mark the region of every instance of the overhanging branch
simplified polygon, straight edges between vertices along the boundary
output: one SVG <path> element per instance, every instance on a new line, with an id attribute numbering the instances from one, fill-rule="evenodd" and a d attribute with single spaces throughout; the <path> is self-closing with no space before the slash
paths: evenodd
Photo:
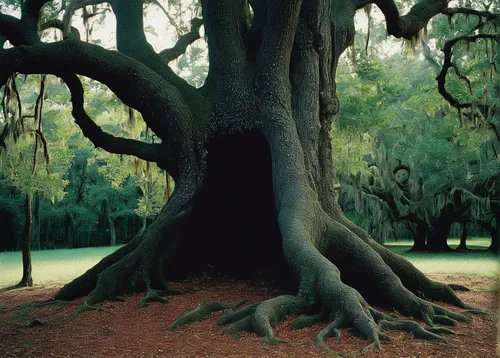
<path id="1" fill-rule="evenodd" d="M 444 9 L 446 9 L 448 4 L 448 0 L 424 0 L 415 4 L 406 15 L 400 16 L 396 5 L 393 0 L 380 0 L 376 1 L 373 1 L 383 13 L 385 17 L 387 25 L 387 33 L 398 38 L 404 38 L 410 40 L 417 36 L 420 30 L 424 29 L 431 18 L 438 14 L 442 13 Z"/>
<path id="2" fill-rule="evenodd" d="M 164 139 L 174 133 L 184 138 L 185 133 L 178 133 L 188 130 L 187 122 L 192 118 L 188 107 L 178 90 L 141 63 L 116 51 L 108 51 L 98 46 L 75 40 L 68 39 L 54 43 L 41 43 L 31 46 L 22 46 L 5 50 L 0 50 L 0 85 L 4 84 L 11 73 L 18 72 L 27 74 L 44 73 L 60 76 L 68 72 L 87 76 L 107 85 L 125 104 L 141 112 L 147 124 L 160 138 Z M 168 121 L 162 122 L 166 117 Z M 138 96 L 138 91 L 143 94 Z"/>
<path id="3" fill-rule="evenodd" d="M 84 90 L 80 81 L 76 75 L 65 75 L 61 77 L 68 87 L 71 94 L 71 102 L 73 107 L 72 114 L 76 122 L 81 129 L 83 133 L 96 147 L 101 148 L 111 153 L 132 155 L 144 160 L 158 163 L 160 167 L 168 170 L 165 166 L 165 161 L 161 158 L 166 155 L 165 151 L 165 146 L 161 144 L 151 144 L 127 138 L 116 137 L 103 131 L 88 115 L 84 108 Z"/>

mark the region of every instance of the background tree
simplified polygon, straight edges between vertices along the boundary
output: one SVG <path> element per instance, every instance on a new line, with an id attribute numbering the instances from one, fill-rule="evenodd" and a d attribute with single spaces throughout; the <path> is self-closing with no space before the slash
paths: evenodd
<path id="1" fill-rule="evenodd" d="M 24 225 L 21 246 L 23 254 L 23 275 L 21 281 L 14 287 L 32 286 L 31 250 L 33 234 L 32 202 L 35 197 L 36 245 L 40 249 L 40 196 L 50 199 L 53 203 L 62 199 L 64 195 L 64 188 L 67 184 L 64 175 L 71 160 L 71 156 L 65 147 L 65 137 L 58 133 L 50 133 L 50 137 L 46 139 L 43 123 L 43 105 L 45 94 L 45 76 L 40 76 L 40 88 L 33 105 L 32 114 L 26 114 L 17 91 L 16 78 L 12 75 L 4 100 L 4 117 L 6 121 L 2 132 L 4 145 L 0 150 L 2 170 L 6 175 L 7 184 L 15 187 L 24 197 Z M 13 112 L 11 100 L 18 101 Z M 50 151 L 54 151 L 51 161 L 49 159 Z M 29 90 L 30 85 L 24 87 L 24 91 Z M 23 93 L 24 98 L 31 96 Z"/>
<path id="2" fill-rule="evenodd" d="M 340 154 L 334 158 L 337 163 L 346 155 L 345 162 L 355 170 L 339 172 L 339 179 L 346 185 L 342 193 L 344 203 L 354 199 L 355 208 L 371 232 L 382 241 L 392 234 L 396 237 L 402 222 L 415 239 L 414 250 L 449 250 L 446 240 L 451 226 L 456 220 L 477 224 L 492 220 L 490 201 L 485 199 L 492 196 L 490 191 L 478 189 L 484 185 L 491 189 L 492 178 L 499 172 L 497 156 L 486 154 L 495 137 L 488 125 L 461 125 L 456 111 L 450 111 L 447 103 L 439 94 L 432 76 L 434 71 L 440 72 L 441 67 L 427 44 L 423 51 L 428 61 L 418 61 L 418 66 L 412 65 L 415 55 L 403 56 L 395 54 L 385 58 L 383 62 L 374 57 L 367 57 L 363 54 L 350 65 L 355 70 L 354 75 L 339 76 L 339 92 L 342 88 L 342 81 L 349 81 L 344 94 L 346 106 L 342 107 L 335 130 L 341 132 L 357 133 L 369 130 L 364 135 L 374 139 L 371 144 L 361 140 L 359 135 L 349 135 L 350 143 L 346 146 L 336 135 L 333 142 Z M 442 21 L 432 21 L 427 41 L 432 44 L 441 39 Z M 470 50 L 469 54 L 481 57 L 468 72 L 473 74 L 480 73 L 485 58 L 480 53 Z M 360 114 L 356 113 L 357 94 L 360 90 L 366 93 L 364 107 Z M 465 33 L 476 25 L 472 22 L 458 21 Z M 460 93 L 460 87 L 451 77 L 454 92 Z M 486 84 L 492 88 L 497 79 L 493 76 Z M 496 251 L 494 239 L 490 250 Z M 449 31 L 449 24 L 445 18 L 445 28 Z M 355 145 L 360 150 L 350 150 Z M 381 47 L 385 44 L 380 43 L 374 48 Z M 454 35 L 444 31 L 448 37 Z M 465 247 L 464 241 L 459 248 Z M 421 110 L 425 102 L 425 111 Z"/>
<path id="3" fill-rule="evenodd" d="M 108 152 L 131 155 L 155 163 L 174 177 L 175 187 L 172 197 L 149 228 L 61 290 L 55 298 L 66 299 L 87 295 L 82 311 L 110 297 L 132 290 L 145 290 L 144 302 L 163 300 L 158 295 L 169 291 L 165 280 L 190 274 L 208 264 L 219 269 L 277 269 L 282 283 L 298 282 L 296 296 L 280 296 L 239 312 L 239 319 L 225 332 L 254 331 L 274 341 L 271 327 L 287 315 L 322 309 L 332 321 L 320 337 L 336 335 L 339 327 L 351 327 L 377 347 L 385 336 L 381 328 L 404 328 L 418 332 L 420 337 L 445 340 L 428 329 L 402 321 L 388 322 L 389 317 L 374 310 L 367 302 L 395 309 L 403 314 L 422 319 L 429 325 L 468 318 L 425 300 L 437 299 L 465 307 L 449 286 L 431 281 L 408 262 L 378 244 L 364 231 L 346 218 L 335 200 L 330 131 L 333 119 L 338 110 L 335 75 L 340 56 L 353 41 L 355 12 L 370 1 L 249 1 L 206 0 L 201 2 L 204 28 L 208 46 L 209 69 L 205 84 L 198 89 L 177 76 L 147 41 L 144 31 L 144 1 L 72 1 L 65 10 L 63 20 L 64 40 L 51 42 L 40 42 L 37 25 L 40 11 L 47 1 L 35 0 L 22 2 L 20 19 L 4 14 L 0 15 L 0 32 L 14 46 L 0 51 L 0 83 L 4 84 L 12 73 L 47 73 L 60 77 L 71 93 L 72 115 L 86 137 Z M 84 89 L 78 75 L 90 77 L 106 85 L 128 106 L 138 111 L 161 142 L 150 143 L 132 138 L 119 137 L 102 130 L 85 109 Z M 424 1 L 417 2 L 403 17 L 393 1 L 374 1 L 385 15 L 388 34 L 413 39 L 432 17 L 447 11 L 448 1 Z M 79 40 L 70 27 L 75 10 L 92 5 L 94 14 L 110 6 L 116 19 L 116 52 Z"/>

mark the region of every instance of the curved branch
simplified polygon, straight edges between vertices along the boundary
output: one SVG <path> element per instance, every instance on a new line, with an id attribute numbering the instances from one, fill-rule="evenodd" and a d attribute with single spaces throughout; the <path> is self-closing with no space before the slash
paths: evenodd
<path id="1" fill-rule="evenodd" d="M 181 36 L 173 47 L 162 51 L 159 54 L 160 58 L 167 63 L 177 58 L 185 53 L 188 46 L 200 38 L 200 34 L 199 32 L 200 28 L 203 23 L 203 19 L 195 18 L 191 20 L 191 28 L 189 32 Z"/>
<path id="2" fill-rule="evenodd" d="M 98 148 L 102 148 L 111 153 L 132 155 L 144 160 L 158 163 L 161 168 L 165 169 L 165 161 L 161 159 L 165 154 L 165 146 L 160 144 L 151 144 L 127 138 L 116 137 L 103 131 L 88 115 L 84 108 L 84 90 L 80 81 L 76 75 L 68 75 L 60 77 L 63 79 L 71 93 L 71 100 L 73 108 L 72 113 L 73 117 L 85 136 Z"/>
<path id="3" fill-rule="evenodd" d="M 160 138 L 165 139 L 174 133 L 182 138 L 189 138 L 191 113 L 179 91 L 148 68 L 139 62 L 118 52 L 106 50 L 98 46 L 70 39 L 54 43 L 42 43 L 31 46 L 22 46 L 0 51 L 0 85 L 4 84 L 11 72 L 19 72 L 27 74 L 38 73 L 53 74 L 57 76 L 73 73 L 87 76 L 107 85 L 124 103 L 142 113 L 144 118 L 148 125 Z M 137 91 L 130 90 L 136 88 L 144 95 L 137 95 Z"/>
<path id="4" fill-rule="evenodd" d="M 387 31 L 389 35 L 392 35 L 398 38 L 404 38 L 410 40 L 417 36 L 418 32 L 426 27 L 430 19 L 436 15 L 441 13 L 447 8 L 448 0 L 424 0 L 416 3 L 406 15 L 400 16 L 397 8 L 393 0 L 379 0 L 377 1 L 373 1 L 383 13 L 385 17 L 387 25 Z"/>
<path id="5" fill-rule="evenodd" d="M 449 104 L 458 109 L 467 108 L 472 107 L 472 102 L 461 102 L 448 92 L 445 85 L 446 83 L 446 76 L 450 67 L 454 69 L 459 78 L 463 79 L 455 64 L 453 63 L 452 58 L 453 53 L 452 50 L 457 43 L 461 41 L 475 42 L 480 39 L 491 39 L 496 41 L 500 41 L 500 34 L 479 34 L 475 35 L 468 35 L 460 36 L 446 42 L 443 49 L 444 55 L 444 62 L 441 71 L 437 77 L 439 93 L 449 102 Z"/>

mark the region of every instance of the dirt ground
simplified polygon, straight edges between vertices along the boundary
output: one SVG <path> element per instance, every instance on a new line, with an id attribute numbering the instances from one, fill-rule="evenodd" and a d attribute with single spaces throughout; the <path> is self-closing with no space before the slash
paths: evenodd
<path id="1" fill-rule="evenodd" d="M 176 330 L 168 330 L 168 325 L 184 311 L 193 309 L 207 300 L 258 302 L 277 295 L 276 290 L 271 289 L 268 284 L 216 280 L 200 277 L 188 283 L 177 283 L 172 285 L 184 291 L 182 295 L 170 297 L 169 304 L 151 304 L 145 308 L 136 307 L 143 295 L 128 296 L 125 302 L 107 302 L 102 305 L 106 310 L 85 312 L 74 319 L 73 312 L 83 303 L 80 299 L 63 306 L 52 305 L 35 308 L 32 303 L 48 299 L 56 292 L 58 284 L 0 293 L 0 357 L 258 357 L 316 357 L 331 356 L 319 350 L 313 343 L 314 338 L 326 323 L 300 330 L 290 330 L 291 318 L 275 328 L 275 335 L 285 342 L 277 344 L 270 344 L 254 334 L 244 333 L 233 336 L 218 335 L 220 328 L 215 324 L 220 312 L 204 320 Z M 467 303 L 477 308 L 492 310 L 489 316 L 474 316 L 472 324 L 460 323 L 453 329 L 461 335 L 447 336 L 453 347 L 415 339 L 409 333 L 398 331 L 389 332 L 393 340 L 383 344 L 381 351 L 371 350 L 362 357 L 398 357 L 419 358 L 430 357 L 463 358 L 474 357 L 495 358 L 498 293 L 498 284 L 495 280 L 476 276 L 430 275 L 436 280 L 463 284 L 472 289 L 468 292 L 459 292 L 460 297 Z M 342 334 L 338 344 L 332 338 L 327 345 L 338 352 L 347 353 L 366 346 L 366 342 L 351 335 L 349 330 L 341 330 Z"/>

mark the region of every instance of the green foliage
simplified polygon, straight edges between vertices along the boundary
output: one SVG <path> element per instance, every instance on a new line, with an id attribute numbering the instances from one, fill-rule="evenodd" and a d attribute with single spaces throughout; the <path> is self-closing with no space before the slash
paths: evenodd
<path id="1" fill-rule="evenodd" d="M 450 70 L 446 79 L 446 89 L 461 102 L 477 102 L 471 110 L 458 111 L 450 107 L 438 91 L 435 64 L 444 61 L 440 50 L 450 38 L 467 33 L 477 24 L 477 19 L 467 21 L 466 16 L 458 15 L 452 22 L 455 26 L 451 28 L 446 17 L 437 17 L 431 23 L 427 40 L 434 62 L 430 62 L 417 48 L 415 53 L 392 54 L 389 44 L 378 37 L 379 29 L 376 21 L 372 26 L 375 36 L 371 38 L 368 54 L 364 52 L 365 38 L 359 36 L 355 48 L 363 50 L 342 58 L 337 73 L 337 90 L 340 101 L 340 112 L 332 130 L 333 159 L 337 174 L 335 180 L 341 184 L 340 203 L 354 219 L 381 237 L 388 237 L 390 232 L 395 232 L 394 219 L 412 213 L 429 223 L 446 206 L 454 202 L 453 195 L 460 187 L 462 198 L 470 206 L 469 213 L 478 218 L 488 214 L 489 202 L 476 196 L 491 195 L 491 180 L 500 170 L 499 144 L 492 128 L 500 123 L 498 115 L 486 118 L 479 104 L 499 106 L 500 88 L 497 75 L 493 73 L 491 63 L 497 59 L 496 44 L 486 40 L 471 44 L 464 42 L 454 49 L 454 57 L 461 74 L 469 78 L 471 91 L 465 81 Z M 398 164 L 407 165 L 411 170 L 391 173 Z"/>

